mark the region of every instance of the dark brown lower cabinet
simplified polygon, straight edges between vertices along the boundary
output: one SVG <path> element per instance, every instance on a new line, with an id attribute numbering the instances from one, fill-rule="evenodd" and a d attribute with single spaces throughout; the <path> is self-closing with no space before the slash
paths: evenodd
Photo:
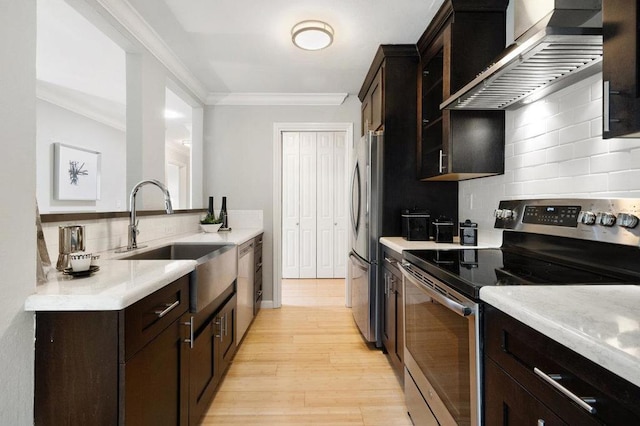
<path id="1" fill-rule="evenodd" d="M 187 399 L 183 397 L 188 392 L 188 357 L 189 353 L 188 344 L 184 344 L 184 325 L 179 321 L 175 321 L 121 367 L 124 379 L 124 413 L 123 424 L 134 425 L 186 425 L 188 421 L 187 413 Z"/>
<path id="2" fill-rule="evenodd" d="M 382 339 L 383 345 L 400 380 L 404 381 L 404 363 L 403 359 L 404 351 L 403 302 L 402 275 L 396 264 L 402 260 L 401 254 L 400 254 L 382 245 L 383 259 L 383 278 L 382 329 Z"/>
<path id="3" fill-rule="evenodd" d="M 196 333 L 192 350 L 189 375 L 189 416 L 191 425 L 197 425 L 211 402 L 214 392 L 236 351 L 235 331 L 236 321 L 236 297 L 235 293 L 211 317 Z"/>
<path id="4" fill-rule="evenodd" d="M 489 425 L 605 425 L 640 425 L 640 388 L 506 314 L 490 305 L 486 305 L 484 328 L 485 355 L 484 362 L 484 424 Z M 592 408 L 591 413 L 571 398 L 569 394 L 585 401 Z M 550 384 L 549 379 L 565 387 L 565 393 Z"/>
<path id="5" fill-rule="evenodd" d="M 189 343 L 184 341 L 189 337 L 189 328 L 183 324 L 189 321 L 189 277 L 185 276 L 120 311 L 36 312 L 35 388 L 35 402 L 34 417 L 36 425 L 186 425 L 188 421 L 188 392 Z"/>

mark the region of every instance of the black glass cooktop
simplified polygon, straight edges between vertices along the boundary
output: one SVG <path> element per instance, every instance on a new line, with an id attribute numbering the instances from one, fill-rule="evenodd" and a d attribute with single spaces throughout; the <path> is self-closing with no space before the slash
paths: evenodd
<path id="1" fill-rule="evenodd" d="M 630 278 L 604 269 L 582 265 L 564 263 L 560 261 L 549 260 L 512 250 L 496 248 L 492 249 L 430 250 L 411 250 L 403 252 L 405 259 L 466 295 L 478 299 L 481 286 L 531 285 L 588 285 L 626 283 Z"/>

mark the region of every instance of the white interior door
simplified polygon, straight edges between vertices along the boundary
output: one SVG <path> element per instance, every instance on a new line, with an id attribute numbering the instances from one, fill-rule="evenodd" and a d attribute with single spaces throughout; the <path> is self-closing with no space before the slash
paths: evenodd
<path id="1" fill-rule="evenodd" d="M 299 278 L 316 278 L 316 255 L 317 251 L 316 246 L 317 241 L 316 234 L 316 208 L 317 204 L 316 199 L 316 186 L 317 182 L 316 175 L 316 133 L 312 132 L 302 132 L 300 135 L 300 173 L 299 175 L 300 183 L 300 271 Z"/>
<path id="2" fill-rule="evenodd" d="M 317 186 L 317 278 L 334 278 L 334 199 L 335 195 L 334 174 L 335 167 L 334 160 L 334 132 L 319 132 L 317 135 L 317 175 L 318 179 Z"/>
<path id="3" fill-rule="evenodd" d="M 282 278 L 300 278 L 300 273 L 300 177 L 300 134 L 296 132 L 282 132 L 282 139 Z"/>
<path id="4" fill-rule="evenodd" d="M 346 146 L 346 132 L 282 132 L 282 249 L 283 253 L 282 278 L 341 278 L 346 276 L 347 240 L 347 219 Z"/>
<path id="5" fill-rule="evenodd" d="M 339 278 L 346 277 L 346 269 L 348 253 L 348 204 L 347 184 L 346 137 L 346 132 L 334 132 L 333 172 L 334 180 L 333 186 L 334 200 L 333 212 L 334 216 L 333 269 L 333 278 Z"/>

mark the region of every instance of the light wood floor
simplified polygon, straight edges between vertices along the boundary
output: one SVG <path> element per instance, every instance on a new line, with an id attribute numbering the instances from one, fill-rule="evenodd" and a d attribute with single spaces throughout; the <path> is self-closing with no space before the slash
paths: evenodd
<path id="1" fill-rule="evenodd" d="M 411 425 L 404 402 L 403 391 L 387 359 L 381 351 L 368 347 L 360 335 L 353 321 L 350 310 L 344 307 L 344 280 L 282 280 L 282 309 L 264 309 L 259 312 L 235 357 L 203 421 L 203 425 L 373 425 L 395 426 Z"/>

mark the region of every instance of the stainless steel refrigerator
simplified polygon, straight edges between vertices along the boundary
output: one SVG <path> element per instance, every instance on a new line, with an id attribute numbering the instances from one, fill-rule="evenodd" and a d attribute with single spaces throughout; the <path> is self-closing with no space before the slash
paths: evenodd
<path id="1" fill-rule="evenodd" d="M 378 285 L 378 241 L 381 236 L 382 228 L 382 203 L 383 136 L 382 132 L 370 132 L 360 139 L 354 150 L 355 159 L 351 177 L 351 250 L 349 256 L 349 273 L 351 285 L 351 295 L 352 311 L 355 321 L 366 340 L 380 347 L 382 343 L 380 325 L 380 293 Z"/>

